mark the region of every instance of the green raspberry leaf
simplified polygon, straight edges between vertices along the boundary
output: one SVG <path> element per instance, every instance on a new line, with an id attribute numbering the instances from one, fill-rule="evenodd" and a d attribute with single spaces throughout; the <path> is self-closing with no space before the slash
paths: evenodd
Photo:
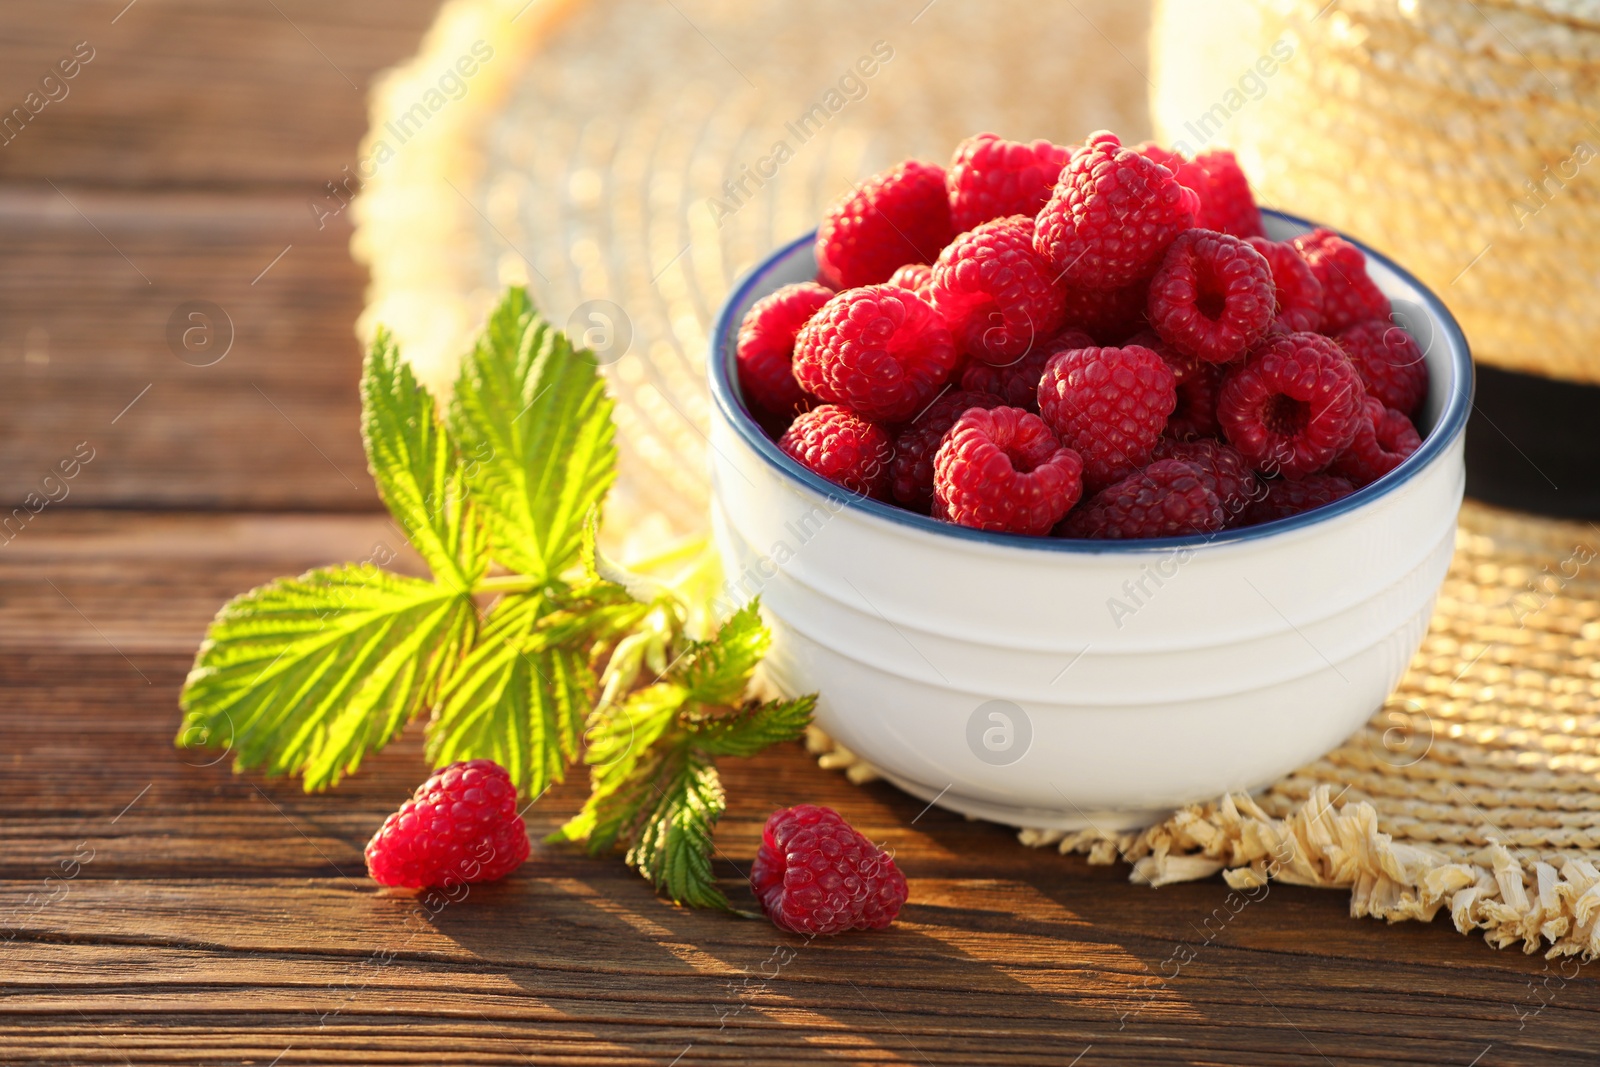
<path id="1" fill-rule="evenodd" d="M 769 702 L 730 714 L 709 719 L 694 729 L 694 745 L 713 756 L 751 757 L 771 745 L 798 739 L 811 721 L 816 702 L 816 695 L 808 695 L 793 700 Z"/>
<path id="2" fill-rule="evenodd" d="M 653 783 L 660 773 L 662 753 L 657 746 L 684 705 L 686 694 L 679 685 L 660 683 L 635 691 L 620 706 L 594 723 L 588 733 L 585 760 L 591 767 L 591 792 L 580 812 L 553 835 L 553 839 L 584 842 L 589 853 L 597 855 L 613 848 L 619 838 L 635 826 L 647 802 L 656 796 Z"/>
<path id="3" fill-rule="evenodd" d="M 726 797 L 714 764 L 706 755 L 692 749 L 680 748 L 665 756 L 653 801 L 644 815 L 625 860 L 676 903 L 731 911 L 729 901 L 717 887 L 711 862 L 714 826 L 726 808 Z"/>
<path id="4" fill-rule="evenodd" d="M 672 679 L 685 687 L 692 701 L 712 705 L 730 705 L 740 700 L 756 667 L 770 646 L 770 633 L 760 619 L 759 600 L 752 600 L 727 620 L 712 640 L 691 645 L 670 673 Z"/>
<path id="5" fill-rule="evenodd" d="M 228 602 L 212 622 L 179 698 L 185 719 L 177 743 L 192 746 L 226 746 L 236 754 L 235 769 L 262 767 L 270 774 L 301 774 L 307 791 L 325 788 L 358 768 L 365 754 L 383 747 L 410 720 L 431 704 L 441 679 L 461 657 L 476 631 L 476 614 L 470 596 L 442 584 L 389 574 L 369 565 L 348 564 L 275 581 Z"/>
<path id="6" fill-rule="evenodd" d="M 616 456 L 612 408 L 595 362 L 537 314 L 525 289 L 513 288 L 493 312 L 479 341 L 463 362 L 448 421 L 464 455 L 473 458 L 466 468 L 467 484 L 490 532 L 493 556 L 500 564 L 539 583 L 551 582 L 581 559 L 585 523 L 600 505 L 615 476 Z"/>
<path id="7" fill-rule="evenodd" d="M 362 431 L 369 467 L 384 503 L 438 581 L 459 590 L 469 589 L 483 574 L 487 564 L 487 538 L 469 503 L 462 467 L 430 393 L 418 383 L 387 330 L 380 329 L 366 356 L 361 384 Z"/>
<path id="8" fill-rule="evenodd" d="M 494 607 L 470 651 L 442 687 L 435 716 L 429 728 L 428 757 L 437 768 L 459 760 L 489 758 L 505 766 L 521 794 L 534 798 L 564 778 L 566 767 L 577 758 L 584 719 L 592 703 L 595 681 L 585 649 L 561 645 L 540 647 L 538 635 L 550 603 L 538 594 L 504 596 Z"/>

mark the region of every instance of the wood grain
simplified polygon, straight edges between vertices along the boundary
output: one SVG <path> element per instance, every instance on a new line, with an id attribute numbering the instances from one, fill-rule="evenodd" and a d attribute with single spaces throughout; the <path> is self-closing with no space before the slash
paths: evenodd
<path id="1" fill-rule="evenodd" d="M 383 3 L 307 0 L 7 0 L 0 43 L 0 105 L 8 112 L 79 42 L 89 41 L 95 56 L 68 84 L 67 98 L 47 105 L 13 142 L 0 148 L 0 180 L 142 187 L 292 186 L 306 195 L 355 161 L 355 149 L 365 130 L 365 97 L 376 73 L 410 55 L 438 7 L 438 0 L 387 0 Z"/>
<path id="2" fill-rule="evenodd" d="M 1520 1063 L 1583 1062 L 1600 1006 L 1595 982 L 1455 934 L 1444 925 L 1387 927 L 1347 919 L 1341 894 L 1279 887 L 1232 916 L 1220 882 L 1143 889 L 1127 885 L 1124 872 L 1018 846 L 1005 830 L 930 809 L 882 784 L 860 789 L 816 767 L 797 745 L 726 767 L 732 807 L 719 830 L 718 872 L 738 905 L 754 906 L 742 881 L 769 810 L 804 798 L 833 805 L 894 851 L 911 881 L 912 901 L 890 933 L 808 944 L 759 922 L 671 908 L 617 861 L 594 861 L 545 844 L 517 876 L 450 901 L 377 893 L 361 875 L 364 840 L 425 771 L 415 728 L 337 791 L 307 797 L 292 783 L 235 775 L 212 754 L 174 751 L 175 695 L 205 622 L 222 596 L 273 576 L 362 552 L 393 532 L 381 517 L 81 513 L 61 510 L 0 551 L 0 684 L 9 699 L 0 721 L 0 940 L 11 966 L 0 973 L 0 1062 L 345 1062 L 508 1063 L 693 1063 L 811 1061 L 1025 1064 L 1080 1063 L 1462 1063 Z M 582 783 L 569 781 L 528 813 L 536 839 L 577 808 Z"/>
<path id="3" fill-rule="evenodd" d="M 913 894 L 900 923 L 883 934 L 808 943 L 755 920 L 674 909 L 616 860 L 591 860 L 543 843 L 516 876 L 453 901 L 379 893 L 362 876 L 362 844 L 426 771 L 417 725 L 334 792 L 308 797 L 293 783 L 231 773 L 226 755 L 175 750 L 177 692 L 208 619 L 225 598 L 275 576 L 400 546 L 365 473 L 356 430 L 358 354 L 351 332 L 364 279 L 348 259 L 342 222 L 316 230 L 304 199 L 353 152 L 364 125 L 362 88 L 413 48 L 435 1 L 14 0 L 0 9 L 0 102 L 20 97 L 65 47 L 90 38 L 98 51 L 71 91 L 0 156 L 0 502 L 0 557 L 0 1064 L 725 1064 L 732 1063 L 1117 1064 L 1592 1064 L 1600 991 L 1586 969 L 1492 949 L 1439 923 L 1390 927 L 1348 919 L 1343 894 L 1278 887 L 1234 915 L 1220 881 L 1147 889 L 1127 885 L 1124 870 L 1018 847 L 1009 831 L 935 810 L 882 784 L 857 789 L 792 746 L 725 767 L 732 807 L 718 831 L 717 873 L 739 906 L 754 904 L 742 882 L 768 811 L 804 799 L 831 805 L 897 854 Z M 222 306 L 235 326 L 234 348 L 209 367 L 175 355 L 166 333 L 174 308 L 196 299 Z M 23 503 L 82 441 L 94 448 L 60 499 L 36 510 Z M 570 780 L 528 812 L 537 839 L 577 808 L 584 785 Z"/>
<path id="4" fill-rule="evenodd" d="M 360 351 L 353 334 L 362 277 L 347 255 L 348 228 L 338 219 L 317 231 L 301 200 L 290 196 L 103 192 L 62 184 L 56 189 L 0 191 L 0 316 L 0 500 L 14 508 L 85 441 L 95 457 L 72 486 L 66 505 L 326 509 L 368 509 L 375 502 L 357 430 Z M 210 302 L 211 349 L 192 352 L 169 337 L 169 326 L 194 301 Z M 211 363 L 231 333 L 231 348 Z"/>

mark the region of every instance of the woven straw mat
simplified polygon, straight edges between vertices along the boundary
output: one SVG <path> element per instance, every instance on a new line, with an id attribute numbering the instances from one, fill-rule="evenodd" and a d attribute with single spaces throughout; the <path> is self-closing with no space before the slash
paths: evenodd
<path id="1" fill-rule="evenodd" d="M 414 60 L 390 73 L 375 92 L 365 158 L 374 158 L 386 131 L 476 45 L 492 54 L 451 98 L 374 169 L 356 202 L 356 250 L 374 276 L 363 332 L 386 322 L 426 382 L 446 389 L 466 338 L 504 284 L 527 282 L 550 318 L 584 332 L 594 319 L 568 320 L 589 301 L 614 301 L 630 337 L 626 354 L 607 368 L 616 397 L 623 468 L 607 521 L 637 543 L 702 530 L 706 515 L 704 347 L 710 320 L 735 278 L 775 246 L 813 226 L 823 206 L 853 182 L 908 155 L 942 161 L 960 138 L 978 130 L 1068 142 L 1097 127 L 1146 136 L 1146 9 L 1114 0 L 1078 0 L 1072 12 L 1023 2 L 878 5 L 822 0 L 798 10 L 774 0 L 661 4 L 648 0 L 450 0 Z M 1565 953 L 1600 953 L 1600 708 L 1600 582 L 1593 565 L 1600 532 L 1469 506 L 1433 629 L 1396 696 L 1344 747 L 1253 797 L 1227 796 L 1136 834 L 1020 832 L 1024 844 L 1085 853 L 1095 862 L 1131 861 L 1135 880 L 1153 884 L 1222 874 L 1236 888 L 1266 879 L 1351 889 L 1354 914 L 1425 921 L 1446 910 L 1460 930 L 1481 929 L 1492 943 Z M 864 782 L 873 768 L 815 735 L 820 762 Z M 786 126 L 820 103 L 828 113 L 800 136 Z M 867 55 L 879 59 L 872 75 L 847 77 Z M 723 184 L 750 173 L 737 197 Z M 778 141 L 790 151 L 773 166 Z"/>

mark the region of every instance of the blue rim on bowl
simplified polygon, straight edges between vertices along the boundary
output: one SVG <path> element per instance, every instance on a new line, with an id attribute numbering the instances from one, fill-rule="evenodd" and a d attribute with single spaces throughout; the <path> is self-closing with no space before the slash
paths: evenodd
<path id="1" fill-rule="evenodd" d="M 1442 329 L 1449 354 L 1454 387 L 1420 448 L 1393 471 L 1336 502 L 1288 518 L 1216 533 L 1129 541 L 1099 541 L 1030 536 L 978 530 L 941 521 L 847 491 L 807 469 L 780 450 L 743 407 L 734 371 L 734 345 L 743 312 L 753 296 L 796 250 L 814 244 L 814 230 L 777 249 L 749 273 L 728 296 L 718 314 L 712 335 L 709 365 L 710 386 L 715 404 L 737 433 L 765 461 L 788 478 L 824 496 L 843 499 L 847 507 L 885 521 L 927 533 L 989 545 L 1037 551 L 1092 554 L 1167 551 L 1178 548 L 1241 543 L 1313 526 L 1357 509 L 1399 488 L 1435 459 L 1465 431 L 1476 381 L 1466 338 L 1443 302 L 1417 279 L 1386 256 L 1347 236 L 1369 259 L 1378 262 L 1409 286 Z M 1282 212 L 1262 208 L 1262 214 L 1304 231 L 1317 224 Z"/>

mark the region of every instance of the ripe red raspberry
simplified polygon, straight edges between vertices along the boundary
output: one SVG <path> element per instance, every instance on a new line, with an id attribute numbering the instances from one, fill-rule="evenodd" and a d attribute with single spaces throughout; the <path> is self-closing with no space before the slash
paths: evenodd
<path id="1" fill-rule="evenodd" d="M 821 281 L 838 290 L 885 282 L 898 267 L 911 263 L 932 263 L 953 234 L 943 168 L 912 159 L 873 177 L 839 199 L 828 209 L 818 230 L 815 251 Z"/>
<path id="2" fill-rule="evenodd" d="M 935 457 L 934 493 L 950 522 L 973 528 L 1040 536 L 1048 533 L 1082 496 L 1082 463 L 1077 453 L 1063 446 L 1040 417 L 1017 407 L 999 407 L 991 409 L 970 409 L 959 418 L 946 435 Z"/>
<path id="3" fill-rule="evenodd" d="M 904 265 L 896 269 L 886 284 L 898 286 L 914 292 L 925 300 L 929 298 L 929 291 L 933 276 L 933 267 L 923 262 Z"/>
<path id="4" fill-rule="evenodd" d="M 1064 309 L 1062 289 L 1052 280 L 1050 267 L 1032 250 L 1032 219 L 1019 215 L 987 222 L 957 238 L 945 248 L 934 265 L 930 301 L 944 319 L 962 350 L 978 360 L 1002 365 L 1018 357 L 1059 329 Z"/>
<path id="5" fill-rule="evenodd" d="M 1146 347 L 1160 355 L 1174 373 L 1176 384 L 1176 406 L 1167 421 L 1164 436 L 1180 440 L 1218 436 L 1221 430 L 1216 417 L 1216 401 L 1224 371 L 1223 366 L 1177 352 L 1152 330 L 1147 329 L 1129 338 L 1125 344 Z"/>
<path id="6" fill-rule="evenodd" d="M 1191 186 L 1199 196 L 1201 204 L 1195 225 L 1243 238 L 1265 235 L 1261 215 L 1248 181 L 1232 152 L 1213 148 L 1197 155 L 1191 165 L 1204 176 L 1198 183 L 1201 187 Z"/>
<path id="7" fill-rule="evenodd" d="M 962 390 L 991 393 L 1003 398 L 1006 404 L 1038 413 L 1038 386 L 1048 361 L 1058 352 L 1080 347 L 1093 347 L 1095 342 L 1087 333 L 1069 328 L 1043 344 L 1036 346 L 1021 358 L 1001 366 L 975 361 L 968 364 L 961 373 L 960 382 Z"/>
<path id="8" fill-rule="evenodd" d="M 1082 348 L 1059 353 L 1047 365 L 1039 387 L 1040 414 L 1065 445 L 1079 453 L 1084 463 L 1084 482 L 1092 488 L 1103 487 L 1144 465 L 1176 404 L 1176 379 L 1170 367 L 1156 352 L 1141 346 L 1131 345 L 1118 348 Z"/>
<path id="9" fill-rule="evenodd" d="M 894 438 L 889 486 L 895 499 L 913 510 L 926 510 L 933 496 L 934 472 L 934 457 L 946 433 L 969 408 L 993 408 L 1008 404 L 1004 398 L 985 391 L 963 391 L 946 392 Z"/>
<path id="10" fill-rule="evenodd" d="M 454 763 L 434 773 L 384 823 L 364 849 L 369 875 L 380 885 L 419 888 L 494 881 L 508 875 L 528 857 L 530 847 L 524 821 L 518 812 L 516 790 L 506 770 L 490 759 Z"/>
<path id="11" fill-rule="evenodd" d="M 1149 289 L 1148 314 L 1156 332 L 1180 352 L 1216 363 L 1226 363 L 1238 357 L 1263 337 L 1273 318 L 1276 301 L 1270 265 L 1263 255 L 1242 239 L 1204 229 L 1192 229 L 1178 236 L 1170 245 Z"/>
<path id="12" fill-rule="evenodd" d="M 1118 289 L 1100 290 L 1065 287 L 1063 323 L 1069 328 L 1078 329 L 1090 335 L 1098 345 L 1119 345 L 1145 326 L 1148 284 L 1142 281 Z"/>
<path id="13" fill-rule="evenodd" d="M 752 407 L 771 414 L 791 414 L 804 404 L 805 394 L 792 374 L 792 360 L 796 336 L 809 319 L 835 295 L 830 290 L 811 282 L 785 286 L 754 304 L 742 320 L 737 342 L 736 362 L 741 390 Z"/>
<path id="14" fill-rule="evenodd" d="M 946 176 L 951 208 L 951 218 L 955 232 L 964 232 L 990 220 L 1018 214 L 1035 216 L 1046 202 L 1072 150 L 1041 139 L 1027 144 L 1005 140 L 992 133 L 981 133 L 960 143 Z"/>
<path id="15" fill-rule="evenodd" d="M 824 404 L 798 415 L 778 442 L 779 448 L 808 469 L 852 492 L 866 496 L 881 497 L 887 484 L 893 451 L 888 434 L 880 427 L 837 405 Z"/>
<path id="16" fill-rule="evenodd" d="M 1065 167 L 1047 205 L 1037 214 L 1035 249 L 1058 270 L 1068 286 L 1112 290 L 1148 278 L 1156 269 L 1168 244 L 1181 232 L 1191 227 L 1199 203 L 1195 194 L 1178 183 L 1166 168 L 1122 146 L 1115 135 L 1103 131 L 1092 135 Z"/>
<path id="17" fill-rule="evenodd" d="M 1275 289 L 1276 312 L 1275 322 L 1287 332 L 1317 331 L 1321 326 L 1323 298 L 1321 284 L 1307 262 L 1291 244 L 1272 241 L 1264 237 L 1251 237 L 1248 242 L 1268 260 Z"/>
<path id="18" fill-rule="evenodd" d="M 1102 490 L 1069 516 L 1059 532 L 1068 538 L 1125 539 L 1165 537 L 1214 532 L 1224 528 L 1227 516 L 1221 503 L 1197 465 L 1175 459 L 1158 460 Z"/>
<path id="19" fill-rule="evenodd" d="M 1218 416 L 1227 439 L 1259 471 L 1295 479 L 1324 469 L 1349 445 L 1361 423 L 1365 391 L 1353 366 L 1333 341 L 1315 333 L 1295 333 L 1276 337 L 1227 373 L 1218 400 Z"/>
<path id="20" fill-rule="evenodd" d="M 813 316 L 797 337 L 793 366 L 795 378 L 802 388 L 827 402 L 843 404 L 863 417 L 881 422 L 897 422 L 912 417 L 930 401 L 958 364 L 959 355 L 950 331 L 932 306 L 912 292 L 897 287 L 882 285 L 848 290 L 837 295 Z"/>
<path id="21" fill-rule="evenodd" d="M 1167 168 L 1181 184 L 1195 193 L 1198 199 L 1195 226 L 1245 238 L 1264 234 L 1262 220 L 1248 182 L 1232 153 L 1224 150 L 1208 150 L 1191 160 L 1151 142 L 1145 142 L 1135 147 L 1135 151 Z"/>
<path id="22" fill-rule="evenodd" d="M 1369 396 L 1364 404 L 1364 417 L 1351 444 L 1328 469 L 1329 473 L 1343 477 L 1357 488 L 1367 485 L 1393 470 L 1420 447 L 1422 438 L 1406 414 L 1392 408 L 1386 408 L 1381 401 Z"/>
<path id="23" fill-rule="evenodd" d="M 1321 330 L 1330 334 L 1336 333 L 1357 322 L 1368 319 L 1388 319 L 1391 310 L 1389 301 L 1367 274 L 1365 256 L 1356 246 L 1330 231 L 1319 228 L 1311 233 L 1294 238 L 1293 244 L 1311 268 L 1322 287 L 1323 299 Z"/>
<path id="24" fill-rule="evenodd" d="M 1229 445 L 1210 439 L 1179 441 L 1163 438 L 1152 452 L 1152 460 L 1175 459 L 1190 463 L 1200 471 L 1202 479 L 1217 497 L 1230 524 L 1244 513 L 1253 500 L 1261 495 L 1260 482 L 1244 457 Z"/>
<path id="25" fill-rule="evenodd" d="M 1355 489 L 1345 478 L 1329 474 L 1312 474 L 1298 480 L 1276 479 L 1262 483 L 1267 489 L 1246 511 L 1241 525 L 1255 525 L 1284 518 L 1326 505 L 1351 494 Z"/>
<path id="26" fill-rule="evenodd" d="M 802 934 L 829 935 L 857 929 L 885 929 L 892 923 L 909 895 L 906 881 L 891 857 L 850 826 L 833 809 L 807 804 L 775 811 L 767 820 L 751 874 L 751 887 L 769 918 L 778 927 Z"/>
<path id="27" fill-rule="evenodd" d="M 1355 324 L 1339 332 L 1335 339 L 1347 354 L 1366 387 L 1367 392 L 1385 405 L 1408 415 L 1414 412 L 1428 391 L 1429 372 L 1421 349 L 1407 331 L 1385 319 L 1370 319 Z"/>
<path id="28" fill-rule="evenodd" d="M 1195 180 L 1198 176 L 1196 172 L 1185 172 L 1185 168 L 1194 166 L 1188 158 L 1153 141 L 1145 141 L 1131 147 L 1131 150 L 1164 167 L 1184 185 L 1199 194 L 1199 190 L 1194 188 Z"/>

